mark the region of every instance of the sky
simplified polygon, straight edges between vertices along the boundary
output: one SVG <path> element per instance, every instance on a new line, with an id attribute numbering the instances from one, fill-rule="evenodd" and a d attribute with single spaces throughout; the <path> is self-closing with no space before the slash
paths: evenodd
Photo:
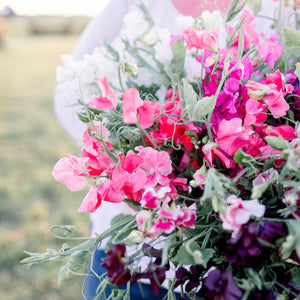
<path id="1" fill-rule="evenodd" d="M 0 0 L 0 9 L 6 6 L 10 6 L 17 14 L 26 15 L 44 14 L 51 15 L 64 15 L 68 16 L 75 15 L 83 15 L 94 16 L 98 14 L 105 6 L 110 0 Z"/>

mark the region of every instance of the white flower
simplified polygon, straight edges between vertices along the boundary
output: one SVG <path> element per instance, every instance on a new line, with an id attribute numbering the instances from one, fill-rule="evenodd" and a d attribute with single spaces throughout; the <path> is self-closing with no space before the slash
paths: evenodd
<path id="1" fill-rule="evenodd" d="M 192 26 L 195 21 L 195 19 L 193 17 L 189 16 L 179 16 L 176 18 L 176 22 L 180 28 L 187 28 Z"/>
<path id="2" fill-rule="evenodd" d="M 196 80 L 200 78 L 201 78 L 201 71 L 202 73 L 202 77 L 203 79 L 205 75 L 205 71 L 203 67 L 202 69 L 202 64 L 196 60 L 196 58 L 189 55 L 186 55 L 184 68 L 187 72 L 187 80 L 190 81 Z"/>
<path id="3" fill-rule="evenodd" d="M 224 24 L 222 16 L 220 12 L 221 11 L 216 10 L 212 12 L 205 10 L 201 15 L 201 19 L 203 23 L 204 28 L 207 30 L 213 30 L 219 28 L 223 28 Z"/>
<path id="4" fill-rule="evenodd" d="M 143 13 L 139 11 L 132 11 L 125 16 L 123 20 L 124 26 L 121 32 L 121 36 L 125 36 L 129 41 L 131 43 L 136 39 L 142 35 L 147 32 L 149 25 L 144 17 Z"/>

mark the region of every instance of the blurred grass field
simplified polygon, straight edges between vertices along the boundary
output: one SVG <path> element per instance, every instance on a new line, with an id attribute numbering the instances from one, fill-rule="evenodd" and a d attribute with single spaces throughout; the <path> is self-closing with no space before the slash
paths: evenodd
<path id="1" fill-rule="evenodd" d="M 78 154 L 79 151 L 60 126 L 53 111 L 53 93 L 55 77 L 55 68 L 60 62 L 60 53 L 70 53 L 79 35 L 29 35 L 22 25 L 18 20 L 10 20 L 7 24 L 7 29 L 0 52 L 0 164 L 0 299 L 9 300 L 13 299 L 24 300 L 81 299 L 81 277 L 67 279 L 59 289 L 57 283 L 57 273 L 62 263 L 48 263 L 39 265 L 26 269 L 20 262 L 26 255 L 23 250 L 34 252 L 43 252 L 48 248 L 60 249 L 62 242 L 53 239 L 49 232 L 49 228 L 55 224 L 74 224 L 82 235 L 87 236 L 89 232 L 89 219 L 87 214 L 78 214 L 77 211 L 85 192 L 73 193 L 52 178 L 51 172 L 56 161 L 67 153 Z"/>

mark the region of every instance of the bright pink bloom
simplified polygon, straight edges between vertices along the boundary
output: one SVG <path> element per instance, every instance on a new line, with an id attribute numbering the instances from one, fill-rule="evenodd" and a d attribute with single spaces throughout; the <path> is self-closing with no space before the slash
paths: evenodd
<path id="1" fill-rule="evenodd" d="M 59 160 L 55 165 L 52 174 L 55 179 L 63 183 L 72 191 L 76 191 L 80 190 L 84 188 L 87 182 L 85 176 L 89 175 L 87 167 L 88 158 L 80 158 L 75 156 L 69 155 L 69 157 L 65 157 Z"/>
<path id="2" fill-rule="evenodd" d="M 216 142 L 222 150 L 232 156 L 236 153 L 238 149 L 243 147 L 245 144 L 245 142 L 243 138 L 244 130 L 242 126 L 242 120 L 238 118 L 234 118 L 228 121 L 224 120 L 220 123 L 219 130 L 218 130 Z"/>
<path id="3" fill-rule="evenodd" d="M 141 202 L 142 207 L 155 209 L 159 207 L 164 200 L 165 196 L 166 198 L 166 193 L 171 192 L 171 191 L 170 187 L 166 186 L 168 187 L 162 187 L 157 190 L 156 190 L 153 188 L 147 188 L 143 194 L 142 197 L 140 204 Z"/>
<path id="4" fill-rule="evenodd" d="M 267 136 L 272 136 L 281 137 L 286 140 L 289 141 L 295 138 L 295 129 L 291 126 L 287 125 L 283 125 L 273 126 L 269 125 L 269 126 L 266 125 L 260 128 L 260 134 L 264 135 L 261 137 L 265 138 Z"/>
<path id="5" fill-rule="evenodd" d="M 250 98 L 246 103 L 246 115 L 244 120 L 244 124 L 245 128 L 249 128 L 253 125 L 258 126 L 262 125 L 266 120 L 267 118 L 267 105 L 262 102 L 252 98 Z"/>
<path id="6" fill-rule="evenodd" d="M 99 185 L 98 190 L 98 197 L 102 199 L 104 201 L 115 203 L 119 203 L 123 201 L 125 198 L 125 194 L 121 192 L 115 187 L 114 186 L 110 180 L 106 180 Z"/>
<path id="7" fill-rule="evenodd" d="M 170 159 L 170 157 L 168 153 L 164 151 L 158 151 L 150 147 L 147 147 L 139 146 L 134 149 L 138 151 L 139 151 L 139 156 L 143 159 L 143 163 L 139 167 L 145 171 L 147 176 L 151 175 L 152 174 L 156 171 L 158 171 L 161 175 L 165 175 L 165 176 L 169 175 L 172 171 L 172 163 Z"/>
<path id="8" fill-rule="evenodd" d="M 251 216 L 255 216 L 260 219 L 264 214 L 265 210 L 265 206 L 259 203 L 258 199 L 248 200 L 243 201 L 243 200 L 239 198 L 234 195 L 232 195 L 227 198 L 227 206 L 225 214 L 220 213 L 220 217 L 223 222 L 223 228 L 228 230 L 233 231 L 233 235 L 236 235 L 240 229 L 242 225 L 247 223 Z"/>
<path id="9" fill-rule="evenodd" d="M 194 187 L 198 187 L 203 190 L 206 183 L 206 179 L 207 175 L 206 169 L 202 167 L 202 168 L 196 171 L 193 175 L 193 179 L 195 179 L 189 184 Z"/>
<path id="10" fill-rule="evenodd" d="M 184 206 L 182 209 L 182 215 L 181 213 L 176 221 L 176 225 L 180 228 L 188 227 L 191 228 L 195 228 L 194 223 L 196 219 L 196 215 L 197 207 L 195 201 L 193 204 L 188 207 Z"/>
<path id="11" fill-rule="evenodd" d="M 93 185 L 92 187 L 88 193 L 85 197 L 81 205 L 78 209 L 78 212 L 87 212 L 92 213 L 99 207 L 101 203 L 101 199 L 99 198 L 98 197 L 98 190 Z"/>
<path id="12" fill-rule="evenodd" d="M 231 169 L 235 167 L 235 162 L 231 159 L 226 156 L 222 151 L 218 150 L 218 146 L 217 144 L 209 143 L 202 147 L 202 150 L 205 155 L 205 156 L 203 159 L 207 160 L 212 167 L 214 167 L 215 166 L 213 162 L 216 158 L 219 158 L 221 161 L 223 166 L 227 168 L 227 169 Z"/>
<path id="13" fill-rule="evenodd" d="M 98 83 L 100 87 L 102 96 L 93 98 L 89 101 L 88 105 L 93 106 L 100 110 L 111 109 L 116 109 L 118 102 L 118 100 L 114 93 L 108 85 L 106 76 L 104 76 L 98 78 Z"/>
<path id="14" fill-rule="evenodd" d="M 94 128 L 90 125 L 87 128 L 87 129 L 83 134 L 82 140 L 84 149 L 89 153 L 95 156 L 98 154 L 98 149 L 101 148 L 102 148 L 101 142 L 96 140 L 94 137 L 90 136 L 89 132 L 92 133 L 96 133 Z M 103 126 L 101 127 L 100 125 L 96 125 L 96 128 L 99 133 L 99 138 L 107 139 L 108 138 L 110 134 L 107 128 Z M 101 135 L 102 133 L 102 137 Z"/>
<path id="15" fill-rule="evenodd" d="M 263 99 L 263 100 L 267 105 L 274 118 L 278 118 L 282 116 L 285 116 L 290 107 L 289 106 L 287 102 L 285 101 L 283 92 L 279 91 L 275 89 L 271 89 L 266 95 Z M 272 88 L 276 87 L 272 84 L 267 85 Z"/>
<path id="16" fill-rule="evenodd" d="M 258 51 L 261 59 L 265 60 L 270 68 L 274 69 L 275 62 L 276 62 L 281 55 L 283 51 L 283 45 L 277 41 L 274 37 L 270 37 L 272 38 L 266 39 L 264 40 L 262 44 L 258 47 Z"/>
<path id="17" fill-rule="evenodd" d="M 154 121 L 154 116 L 159 113 L 160 107 L 160 103 L 154 102 L 147 100 L 143 101 L 140 97 L 139 92 L 136 88 L 130 88 L 121 95 L 124 101 L 123 104 L 123 119 L 124 123 L 130 124 L 134 124 L 139 121 L 141 129 L 145 129 L 151 127 Z"/>
<path id="18" fill-rule="evenodd" d="M 188 48 L 190 49 L 194 47 L 198 49 L 211 50 L 216 50 L 217 46 L 218 34 L 218 30 L 214 30 L 213 32 L 206 30 L 201 30 L 195 31 L 195 30 L 191 28 L 187 28 L 182 30 L 182 33 L 188 44 Z"/>
<path id="19" fill-rule="evenodd" d="M 168 220 L 164 221 L 162 219 L 158 219 L 148 231 L 147 233 L 151 236 L 156 236 L 160 233 L 163 232 L 167 234 L 168 234 L 172 233 L 175 229 L 175 224 L 172 220 Z"/>

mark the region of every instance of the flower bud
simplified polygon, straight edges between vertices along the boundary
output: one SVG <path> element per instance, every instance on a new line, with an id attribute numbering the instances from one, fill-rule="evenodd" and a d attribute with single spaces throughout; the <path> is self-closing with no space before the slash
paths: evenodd
<path id="1" fill-rule="evenodd" d="M 125 73 L 126 77 L 135 76 L 138 74 L 138 67 L 136 63 L 131 62 L 127 60 L 124 60 L 121 64 L 122 71 Z"/>

